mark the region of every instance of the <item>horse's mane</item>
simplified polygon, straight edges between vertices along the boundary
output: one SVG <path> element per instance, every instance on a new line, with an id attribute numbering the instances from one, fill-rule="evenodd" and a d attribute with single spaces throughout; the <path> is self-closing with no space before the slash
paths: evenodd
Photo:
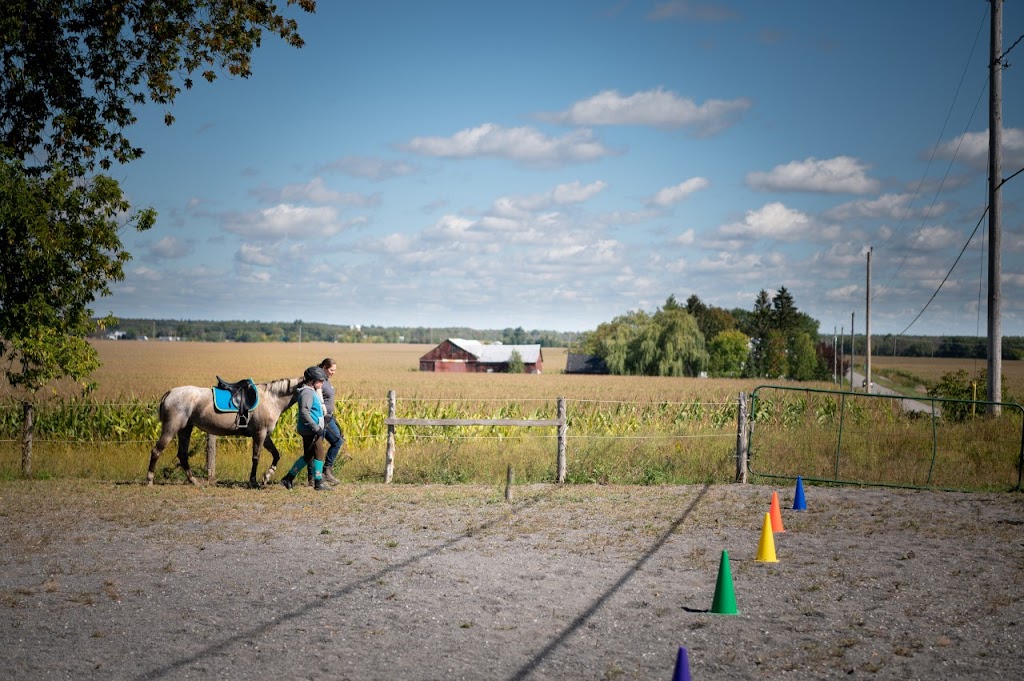
<path id="1" fill-rule="evenodd" d="M 293 391 L 298 384 L 302 382 L 302 377 L 296 378 L 283 378 L 258 384 L 263 387 L 265 391 L 274 394 L 285 394 Z"/>

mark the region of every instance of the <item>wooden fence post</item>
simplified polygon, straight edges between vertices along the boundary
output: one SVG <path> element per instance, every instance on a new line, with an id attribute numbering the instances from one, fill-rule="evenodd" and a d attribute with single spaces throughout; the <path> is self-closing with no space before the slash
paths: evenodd
<path id="1" fill-rule="evenodd" d="M 557 442 L 558 440 L 557 463 L 557 484 L 564 484 L 566 480 L 567 469 L 566 456 L 567 425 L 565 397 L 557 397 L 557 417 L 559 420 Z"/>
<path id="2" fill-rule="evenodd" d="M 206 437 L 206 466 L 207 478 L 209 482 L 214 482 L 216 478 L 216 436 L 208 433 Z"/>
<path id="3" fill-rule="evenodd" d="M 384 483 L 389 483 L 392 481 L 394 466 L 395 442 L 395 425 L 389 424 L 387 427 L 387 435 L 386 458 L 384 478 Z M 394 390 L 389 390 L 387 395 L 388 403 L 388 418 L 393 420 L 396 416 L 396 394 Z"/>
<path id="4" fill-rule="evenodd" d="M 34 403 L 27 401 L 23 401 L 23 410 L 22 441 L 21 475 L 26 478 L 31 476 L 32 466 L 33 433 L 34 425 Z"/>
<path id="5" fill-rule="evenodd" d="M 513 500 L 513 494 L 512 490 L 514 475 L 512 464 L 508 464 L 506 478 L 505 501 L 510 504 Z"/>
<path id="6" fill-rule="evenodd" d="M 747 406 L 745 393 L 739 392 L 738 417 L 737 435 L 736 454 L 736 482 L 743 483 L 747 482 L 748 445 L 747 432 Z"/>

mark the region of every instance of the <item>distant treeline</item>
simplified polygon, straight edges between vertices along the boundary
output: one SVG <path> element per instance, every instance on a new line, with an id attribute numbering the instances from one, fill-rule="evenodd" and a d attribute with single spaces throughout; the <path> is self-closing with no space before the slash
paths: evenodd
<path id="1" fill-rule="evenodd" d="M 538 330 L 525 331 L 523 327 L 485 330 L 462 327 L 398 327 L 339 325 L 301 321 L 285 322 L 180 320 L 131 319 L 121 318 L 116 326 L 91 334 L 97 338 L 115 338 L 129 340 L 171 340 L 213 342 L 332 342 L 355 343 L 407 343 L 438 344 L 449 338 L 463 338 L 484 341 L 498 341 L 508 344 L 538 344 L 548 347 L 566 347 L 574 343 L 579 333 Z"/>
<path id="2" fill-rule="evenodd" d="M 525 330 L 521 327 L 500 329 L 476 329 L 465 327 L 392 327 L 325 324 L 298 320 L 291 322 L 120 319 L 117 326 L 92 334 L 98 338 L 114 336 L 127 340 L 154 339 L 213 342 L 314 342 L 438 344 L 448 338 L 464 338 L 485 341 L 498 341 L 508 344 L 539 344 L 546 347 L 576 347 L 583 334 L 545 330 Z M 872 356 L 971 358 L 984 359 L 987 355 L 987 339 L 964 336 L 897 336 L 885 334 L 872 336 Z M 1024 337 L 1004 336 L 1002 350 L 1004 360 L 1024 359 Z M 866 336 L 858 335 L 853 339 L 855 354 L 862 356 L 866 346 Z M 838 339 L 845 356 L 850 354 L 851 338 Z M 831 345 L 833 339 L 831 335 L 820 335 L 820 341 Z"/>
<path id="3" fill-rule="evenodd" d="M 872 335 L 872 356 L 931 357 L 983 359 L 987 358 L 988 341 L 985 337 L 959 336 L 896 336 L 892 334 Z M 1002 342 L 1002 358 L 1006 360 L 1024 359 L 1024 337 L 1004 336 Z M 854 340 L 854 351 L 857 356 L 863 356 L 866 346 L 866 337 L 858 334 Z M 847 336 L 844 343 L 840 338 L 840 344 L 845 355 L 849 355 L 851 339 Z M 833 338 L 829 337 L 825 340 L 831 344 Z"/>

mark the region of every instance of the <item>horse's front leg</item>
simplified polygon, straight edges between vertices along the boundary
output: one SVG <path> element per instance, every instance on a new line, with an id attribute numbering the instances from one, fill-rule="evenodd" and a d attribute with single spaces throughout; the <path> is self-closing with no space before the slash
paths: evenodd
<path id="1" fill-rule="evenodd" d="M 263 445 L 272 455 L 272 463 L 264 475 L 263 480 L 264 484 L 268 484 L 276 471 L 276 467 L 280 459 L 280 453 L 273 442 L 269 434 L 265 438 Z M 255 476 L 255 467 L 252 472 Z"/>

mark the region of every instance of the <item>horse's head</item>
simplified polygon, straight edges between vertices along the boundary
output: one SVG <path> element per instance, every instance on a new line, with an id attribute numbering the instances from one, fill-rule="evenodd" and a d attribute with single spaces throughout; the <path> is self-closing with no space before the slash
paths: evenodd
<path id="1" fill-rule="evenodd" d="M 260 384 L 265 396 L 279 402 L 283 402 L 287 398 L 287 403 L 282 405 L 282 411 L 288 408 L 297 401 L 298 388 L 302 385 L 303 380 L 301 376 L 296 378 L 284 378 Z"/>

